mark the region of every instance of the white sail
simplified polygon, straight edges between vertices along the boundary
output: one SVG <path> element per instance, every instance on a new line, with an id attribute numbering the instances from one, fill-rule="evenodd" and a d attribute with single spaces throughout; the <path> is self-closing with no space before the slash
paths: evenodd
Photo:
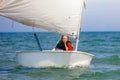
<path id="1" fill-rule="evenodd" d="M 80 27 L 82 12 L 82 11 L 84 7 L 84 0 L 0 0 L 0 15 L 16 21 L 22 23 L 26 25 L 42 28 L 51 31 L 56 32 L 61 34 L 65 34 L 74 37 L 76 37 L 79 31 Z"/>

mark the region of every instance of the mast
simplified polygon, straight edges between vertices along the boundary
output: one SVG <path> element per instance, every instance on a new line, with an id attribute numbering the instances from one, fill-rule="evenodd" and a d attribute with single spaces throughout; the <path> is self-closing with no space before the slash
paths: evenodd
<path id="1" fill-rule="evenodd" d="M 79 37 L 80 37 L 81 27 L 80 28 L 82 21 L 83 8 L 85 7 L 85 2 L 84 2 L 82 7 L 81 18 L 79 20 L 79 25 L 78 23 L 79 28 L 77 34 L 76 40 L 76 44 L 75 51 L 78 51 Z M 81 21 L 81 22 L 80 23 L 80 21 Z"/>
<path id="2" fill-rule="evenodd" d="M 76 38 L 76 46 L 75 51 L 78 51 L 78 47 L 79 41 L 79 36 L 80 34 L 78 32 L 78 36 Z"/>

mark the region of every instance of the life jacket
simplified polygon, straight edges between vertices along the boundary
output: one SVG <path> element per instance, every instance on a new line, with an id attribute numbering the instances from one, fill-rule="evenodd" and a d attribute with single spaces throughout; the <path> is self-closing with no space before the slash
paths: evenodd
<path id="1" fill-rule="evenodd" d="M 71 42 L 69 41 L 66 42 L 66 45 L 63 41 L 59 41 L 56 47 L 58 49 L 64 50 L 67 51 L 72 51 L 73 50 L 73 46 Z"/>
<path id="2" fill-rule="evenodd" d="M 67 42 L 68 50 L 68 51 L 72 51 L 73 50 L 73 46 L 71 42 L 69 41 Z"/>

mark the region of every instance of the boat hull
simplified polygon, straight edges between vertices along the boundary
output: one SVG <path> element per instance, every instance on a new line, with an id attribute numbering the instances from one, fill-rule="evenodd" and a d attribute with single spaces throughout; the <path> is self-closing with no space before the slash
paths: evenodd
<path id="1" fill-rule="evenodd" d="M 17 59 L 18 65 L 26 67 L 38 68 L 51 67 L 72 67 L 79 66 L 84 67 L 89 66 L 91 61 L 93 57 L 93 55 L 85 52 L 77 51 L 66 51 L 68 52 L 64 51 L 22 51 L 24 52 L 20 51 L 22 52 L 17 52 Z"/>

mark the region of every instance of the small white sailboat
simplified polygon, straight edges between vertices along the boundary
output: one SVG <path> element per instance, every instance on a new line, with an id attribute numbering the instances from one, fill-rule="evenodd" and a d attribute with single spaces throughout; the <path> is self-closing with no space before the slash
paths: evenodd
<path id="1" fill-rule="evenodd" d="M 18 65 L 24 66 L 27 67 L 32 67 L 36 68 L 43 67 L 53 67 L 51 66 L 58 67 L 65 67 L 84 66 L 89 66 L 91 61 L 93 57 L 93 55 L 85 52 L 78 51 L 79 34 L 80 30 L 80 26 L 81 22 L 82 12 L 84 8 L 84 0 L 0 0 L 0 15 L 8 18 L 21 23 L 27 25 L 31 26 L 45 29 L 51 31 L 56 32 L 62 34 L 64 34 L 76 39 L 76 47 L 74 51 L 54 51 L 50 50 L 36 51 L 21 51 L 17 52 L 17 59 Z"/>

